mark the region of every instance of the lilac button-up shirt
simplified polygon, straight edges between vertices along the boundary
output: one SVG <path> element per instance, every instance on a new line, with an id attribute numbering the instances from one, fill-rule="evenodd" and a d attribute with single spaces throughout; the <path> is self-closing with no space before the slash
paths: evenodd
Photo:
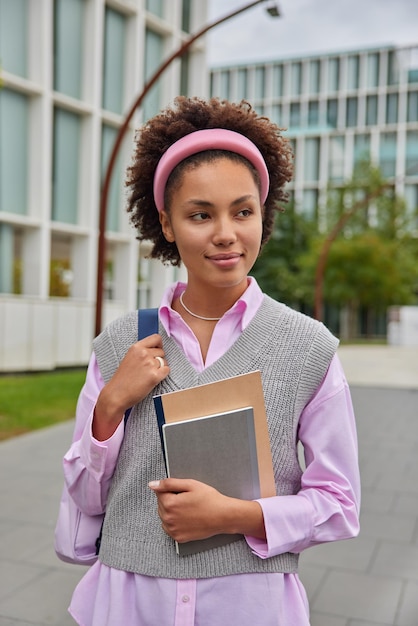
<path id="1" fill-rule="evenodd" d="M 226 626 L 255 626 L 309 626 L 309 609 L 305 591 L 297 574 L 268 573 L 244 574 L 218 578 L 191 580 L 158 579 L 110 568 L 97 561 L 81 580 L 74 592 L 69 611 L 79 625 L 86 626 Z M 304 449 L 306 468 L 302 477 L 302 486 L 298 495 L 273 497 L 259 500 L 264 516 L 267 541 L 246 537 L 249 548 L 261 559 L 288 551 L 297 553 L 319 543 L 349 538 L 357 535 L 360 491 L 355 420 L 349 390 L 338 356 L 334 356 L 324 380 L 300 417 L 299 437 Z M 108 492 L 124 433 L 123 422 L 108 441 L 100 442 L 92 437 L 92 422 L 95 403 L 104 383 L 93 354 L 77 406 L 73 444 L 64 458 L 64 474 L 67 485 L 87 514 L 98 514 L 104 511 Z M 171 307 L 172 300 L 186 288 L 181 282 L 166 289 L 160 309 L 160 319 L 166 331 L 179 344 L 195 369 L 200 372 L 225 353 L 253 318 L 261 303 L 263 295 L 254 279 L 249 279 L 248 289 L 216 325 L 204 364 L 196 336 Z"/>

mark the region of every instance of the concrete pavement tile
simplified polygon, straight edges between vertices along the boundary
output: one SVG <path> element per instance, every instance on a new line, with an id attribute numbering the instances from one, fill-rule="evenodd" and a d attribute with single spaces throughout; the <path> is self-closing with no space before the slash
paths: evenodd
<path id="1" fill-rule="evenodd" d="M 14 618 L 37 624 L 56 626 L 64 621 L 67 616 L 67 609 L 74 589 L 80 578 L 79 573 L 74 571 L 65 572 L 60 571 L 51 571 L 35 579 L 24 588 L 24 594 L 20 593 L 10 594 L 2 603 L 0 613 L 10 619 Z M 23 596 L 25 601 L 21 602 Z"/>
<path id="2" fill-rule="evenodd" d="M 416 626 L 418 622 L 418 584 L 410 582 L 407 585 L 402 599 L 398 617 L 396 621 L 396 626 Z"/>
<path id="3" fill-rule="evenodd" d="M 11 561 L 2 560 L 0 562 L 0 601 L 14 593 L 32 581 L 36 580 L 39 576 L 43 576 L 45 571 L 42 567 L 31 564 L 30 565 Z M 0 615 L 2 614 L 3 602 L 0 605 Z"/>
<path id="4" fill-rule="evenodd" d="M 315 612 L 311 612 L 310 618 L 311 626 L 349 626 L 349 622 L 343 618 L 338 618 L 334 616 L 330 616 L 322 614 Z"/>
<path id="5" fill-rule="evenodd" d="M 361 536 L 368 537 L 386 539 L 391 541 L 408 542 L 412 541 L 415 529 L 416 519 L 414 516 L 397 514 L 362 512 L 360 518 Z"/>
<path id="6" fill-rule="evenodd" d="M 3 617 L 1 613 L 1 606 L 0 609 L 0 626 L 33 626 L 33 622 L 22 622 L 22 620 L 8 619 L 7 617 Z M 74 626 L 74 622 L 73 621 L 73 626 Z"/>
<path id="7" fill-rule="evenodd" d="M 411 473 L 408 469 L 399 476 L 395 475 L 390 476 L 380 476 L 375 485 L 378 490 L 382 490 L 386 489 L 391 490 L 396 490 L 401 493 L 408 494 L 417 492 L 417 473 Z"/>
<path id="8" fill-rule="evenodd" d="M 393 506 L 393 512 L 397 513 L 415 515 L 418 519 L 418 494 L 396 494 Z"/>
<path id="9" fill-rule="evenodd" d="M 361 535 L 357 538 L 343 541 L 329 543 L 316 546 L 305 551 L 302 556 L 302 561 L 304 564 L 322 566 L 343 570 L 366 571 L 370 565 L 374 554 L 377 542 Z"/>
<path id="10" fill-rule="evenodd" d="M 393 624 L 402 591 L 402 582 L 394 578 L 333 571 L 325 580 L 311 607 L 314 611 L 338 617 L 343 617 L 386 624 Z"/>
<path id="11" fill-rule="evenodd" d="M 42 526 L 31 525 L 27 524 L 23 525 L 18 524 L 14 531 L 8 532 L 6 535 L 0 536 L 0 554 L 3 559 L 11 559 L 17 561 L 23 561 L 30 560 L 30 557 L 38 552 L 40 547 L 46 547 L 51 545 L 52 535 L 51 530 Z"/>
<path id="12" fill-rule="evenodd" d="M 371 571 L 374 573 L 384 573 L 390 576 L 394 576 L 404 580 L 418 581 L 418 546 L 409 544 L 409 545 L 388 542 L 384 542 L 377 548 L 376 556 Z"/>
<path id="13" fill-rule="evenodd" d="M 409 511 L 394 511 L 397 494 L 391 491 L 379 491 L 366 488 L 362 485 L 362 503 L 361 508 L 363 512 L 378 513 L 387 513 L 392 512 L 409 513 Z"/>
<path id="14" fill-rule="evenodd" d="M 305 563 L 302 555 L 299 568 L 299 575 L 305 589 L 310 603 L 318 591 L 327 572 L 327 568 L 323 566 L 312 565 Z"/>
<path id="15" fill-rule="evenodd" d="M 393 624 L 392 623 L 384 622 L 378 622 L 374 621 L 372 622 L 366 621 L 368 622 L 361 620 L 362 621 L 356 620 L 350 620 L 348 626 L 393 626 Z"/>

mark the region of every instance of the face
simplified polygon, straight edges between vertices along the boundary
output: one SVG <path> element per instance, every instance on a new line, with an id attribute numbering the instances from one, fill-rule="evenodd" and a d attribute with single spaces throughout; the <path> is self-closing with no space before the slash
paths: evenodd
<path id="1" fill-rule="evenodd" d="M 197 289 L 208 289 L 225 288 L 232 289 L 231 295 L 239 297 L 247 287 L 247 275 L 259 255 L 262 233 L 262 208 L 260 204 L 259 190 L 251 172 L 244 164 L 223 158 L 213 162 L 201 164 L 184 172 L 180 185 L 171 194 L 170 213 L 161 212 L 160 219 L 164 235 L 168 241 L 176 243 L 181 258 L 188 272 L 188 286 Z"/>

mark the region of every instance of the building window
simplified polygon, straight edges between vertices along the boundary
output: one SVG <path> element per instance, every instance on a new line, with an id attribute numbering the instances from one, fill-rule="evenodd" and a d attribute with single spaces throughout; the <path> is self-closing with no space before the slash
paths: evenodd
<path id="1" fill-rule="evenodd" d="M 144 70 L 145 80 L 149 79 L 159 66 L 161 63 L 163 52 L 163 38 L 155 32 L 147 28 L 146 33 L 146 44 L 145 49 Z M 144 100 L 143 108 L 144 112 L 144 119 L 147 120 L 156 114 L 160 110 L 161 94 L 161 81 L 158 81 L 150 90 Z"/>
<path id="2" fill-rule="evenodd" d="M 291 68 L 291 95 L 300 95 L 302 90 L 302 65 L 299 61 L 298 63 L 292 63 Z"/>
<path id="3" fill-rule="evenodd" d="M 275 65 L 273 69 L 273 96 L 283 96 L 283 65 Z"/>
<path id="4" fill-rule="evenodd" d="M 84 11 L 85 5 L 85 0 L 74 0 L 70 2 L 63 0 L 56 0 L 54 4 L 54 89 L 69 96 L 80 99 L 82 95 L 82 68 L 84 31 L 83 26 L 85 19 Z"/>
<path id="5" fill-rule="evenodd" d="M 370 53 L 367 58 L 367 87 L 372 88 L 379 86 L 379 78 L 380 58 L 379 53 Z"/>
<path id="6" fill-rule="evenodd" d="M 347 98 L 346 105 L 346 127 L 353 127 L 357 126 L 358 105 L 358 101 L 356 97 Z"/>
<path id="7" fill-rule="evenodd" d="M 164 17 L 164 0 L 146 0 L 146 10 L 149 12 L 162 18 Z"/>
<path id="8" fill-rule="evenodd" d="M 112 173 L 108 198 L 106 221 L 106 230 L 117 232 L 120 226 L 119 222 L 122 196 L 122 156 L 120 151 Z M 117 133 L 117 129 L 108 125 L 103 125 L 102 130 L 102 178 L 104 178 L 105 172 L 116 137 Z"/>
<path id="9" fill-rule="evenodd" d="M 374 95 L 370 95 L 372 96 L 367 96 L 366 101 L 366 126 L 370 126 L 378 124 L 378 97 Z"/>
<path id="10" fill-rule="evenodd" d="M 319 93 L 320 89 L 320 61 L 316 60 L 317 61 L 311 61 L 309 65 L 309 93 L 314 94 Z"/>
<path id="11" fill-rule="evenodd" d="M 328 91 L 333 92 L 338 91 L 339 87 L 339 83 L 340 65 L 338 58 L 331 58 L 328 62 Z"/>
<path id="12" fill-rule="evenodd" d="M 317 101 L 310 101 L 308 105 L 308 126 L 318 126 L 319 124 L 319 102 Z"/>
<path id="13" fill-rule="evenodd" d="M 329 172 L 329 178 L 334 182 L 341 182 L 344 178 L 344 156 L 345 140 L 344 136 L 334 136 L 330 137 L 329 150 L 329 158 L 328 162 Z"/>
<path id="14" fill-rule="evenodd" d="M 308 138 L 305 140 L 304 153 L 304 179 L 311 182 L 319 180 L 319 138 Z"/>
<path id="15" fill-rule="evenodd" d="M 386 100 L 386 124 L 396 124 L 398 120 L 398 96 L 397 92 L 392 94 L 388 94 Z"/>
<path id="16" fill-rule="evenodd" d="M 191 0 L 183 0 L 182 5 L 182 30 L 185 32 L 190 33 L 191 29 Z"/>
<path id="17" fill-rule="evenodd" d="M 180 58 L 180 86 L 179 91 L 180 95 L 188 96 L 189 91 L 189 80 L 190 60 L 190 56 L 187 52 Z"/>
<path id="18" fill-rule="evenodd" d="M 237 77 L 237 93 L 238 99 L 244 99 L 248 97 L 248 74 L 247 69 L 243 68 L 238 70 Z"/>
<path id="19" fill-rule="evenodd" d="M 338 99 L 330 99 L 327 103 L 327 126 L 333 128 L 337 128 L 338 120 Z"/>
<path id="20" fill-rule="evenodd" d="M 414 122 L 418 121 L 418 91 L 408 92 L 407 109 L 407 122 Z"/>
<path id="21" fill-rule="evenodd" d="M 352 56 L 348 57 L 347 70 L 347 87 L 349 90 L 358 89 L 359 85 L 359 58 L 356 54 L 356 56 Z"/>
<path id="22" fill-rule="evenodd" d="M 72 261 L 72 250 L 71 239 L 69 236 L 58 234 L 53 234 L 51 238 L 50 282 L 49 283 L 49 295 L 52 297 L 63 297 L 67 298 L 71 296 L 73 278 Z"/>
<path id="23" fill-rule="evenodd" d="M 102 105 L 104 109 L 120 114 L 123 112 L 124 98 L 124 76 L 125 54 L 126 28 L 126 19 L 123 15 L 108 7 L 107 6 L 105 17 L 104 50 L 104 63 L 103 92 Z"/>
<path id="24" fill-rule="evenodd" d="M 301 122 L 300 107 L 300 103 L 291 103 L 290 106 L 290 117 L 289 124 L 290 128 L 295 128 L 300 127 Z"/>
<path id="25" fill-rule="evenodd" d="M 0 293 L 17 294 L 22 293 L 21 282 L 21 277 L 22 271 L 21 260 L 17 254 L 17 234 L 14 226 L 0 222 Z"/>
<path id="26" fill-rule="evenodd" d="M 413 83 L 418 83 L 418 47 L 414 47 L 409 50 L 408 67 L 408 83 L 412 84 Z"/>
<path id="27" fill-rule="evenodd" d="M 414 230 L 418 230 L 418 185 L 414 184 L 415 185 L 405 185 L 405 193 L 404 191 L 406 206 L 407 213 L 409 220 L 409 227 Z"/>
<path id="28" fill-rule="evenodd" d="M 355 136 L 354 141 L 354 151 L 353 155 L 354 159 L 354 166 L 358 163 L 364 161 L 370 161 L 370 135 L 366 134 L 360 134 Z"/>
<path id="29" fill-rule="evenodd" d="M 283 125 L 282 112 L 282 105 L 278 104 L 276 104 L 272 106 L 272 121 L 280 127 L 284 126 Z"/>
<path id="30" fill-rule="evenodd" d="M 0 59 L 2 68 L 11 73 L 24 77 L 28 77 L 28 19 L 29 11 L 28 0 L 0 0 Z"/>
<path id="31" fill-rule="evenodd" d="M 255 72 L 255 96 L 257 99 L 261 99 L 265 97 L 265 67 L 256 67 Z"/>
<path id="32" fill-rule="evenodd" d="M 397 142 L 396 133 L 382 133 L 380 137 L 379 163 L 383 177 L 393 177 L 396 173 L 396 156 Z"/>
<path id="33" fill-rule="evenodd" d="M 397 51 L 389 51 L 388 54 L 387 77 L 387 85 L 396 85 L 399 81 L 399 69 Z"/>
<path id="34" fill-rule="evenodd" d="M 406 139 L 406 149 L 405 172 L 406 176 L 418 176 L 418 131 L 408 131 Z"/>
<path id="35" fill-rule="evenodd" d="M 23 215 L 28 213 L 28 198 L 27 194 L 29 141 L 29 101 L 27 97 L 20 93 L 3 88 L 0 92 L 0 211 Z"/>
<path id="36" fill-rule="evenodd" d="M 230 95 L 230 72 L 227 70 L 225 70 L 220 72 L 220 97 L 224 99 L 229 99 Z"/>
<path id="37" fill-rule="evenodd" d="M 309 220 L 317 222 L 318 208 L 318 189 L 308 189 L 303 192 L 302 210 L 304 217 Z"/>
<path id="38" fill-rule="evenodd" d="M 79 188 L 79 175 L 81 132 L 81 126 L 80 117 L 74 113 L 60 108 L 56 108 L 54 114 L 53 155 L 53 183 L 52 206 L 52 220 L 72 224 L 77 224 L 77 219 Z"/>

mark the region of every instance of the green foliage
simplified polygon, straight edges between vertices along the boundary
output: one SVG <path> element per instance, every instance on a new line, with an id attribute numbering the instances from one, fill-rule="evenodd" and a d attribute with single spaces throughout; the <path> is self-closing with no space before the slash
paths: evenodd
<path id="1" fill-rule="evenodd" d="M 418 265 L 406 245 L 399 239 L 386 239 L 370 229 L 350 238 L 342 237 L 334 241 L 329 253 L 324 279 L 324 299 L 327 303 L 341 307 L 348 306 L 352 308 L 368 308 L 377 311 L 385 310 L 389 305 L 403 305 L 415 303 L 415 294 L 418 284 Z M 305 282 L 313 284 L 318 254 L 323 241 L 318 240 L 312 244 L 310 252 L 302 257 L 300 263 Z M 312 303 L 313 289 L 306 293 L 308 300 Z"/>
<path id="2" fill-rule="evenodd" d="M 271 238 L 264 248 L 251 273 L 257 280 L 264 291 L 277 300 L 297 307 L 305 298 L 305 288 L 300 281 L 299 256 L 307 250 L 311 239 L 316 230 L 316 225 L 296 212 L 293 206 L 289 206 L 286 211 L 276 216 L 275 225 Z"/>
<path id="3" fill-rule="evenodd" d="M 373 318 L 373 313 L 384 312 L 389 305 L 415 304 L 418 300 L 418 239 L 412 235 L 413 228 L 403 199 L 396 195 L 394 186 L 383 178 L 379 169 L 366 162 L 358 163 L 352 178 L 343 185 L 328 190 L 325 216 L 320 217 L 323 231 L 320 235 L 316 226 L 290 207 L 277 218 L 273 235 L 256 264 L 253 271 L 263 290 L 273 297 L 297 308 L 311 307 L 315 300 L 315 278 L 319 260 L 326 239 L 332 242 L 327 256 L 323 278 L 323 304 L 348 309 L 353 320 L 359 310 L 368 311 Z M 355 322 L 351 327 L 354 333 Z"/>
<path id="4" fill-rule="evenodd" d="M 85 370 L 70 370 L 64 371 L 36 374 L 5 376 L 0 377 L 0 440 L 57 423 L 74 417 L 77 399 L 85 378 Z"/>

